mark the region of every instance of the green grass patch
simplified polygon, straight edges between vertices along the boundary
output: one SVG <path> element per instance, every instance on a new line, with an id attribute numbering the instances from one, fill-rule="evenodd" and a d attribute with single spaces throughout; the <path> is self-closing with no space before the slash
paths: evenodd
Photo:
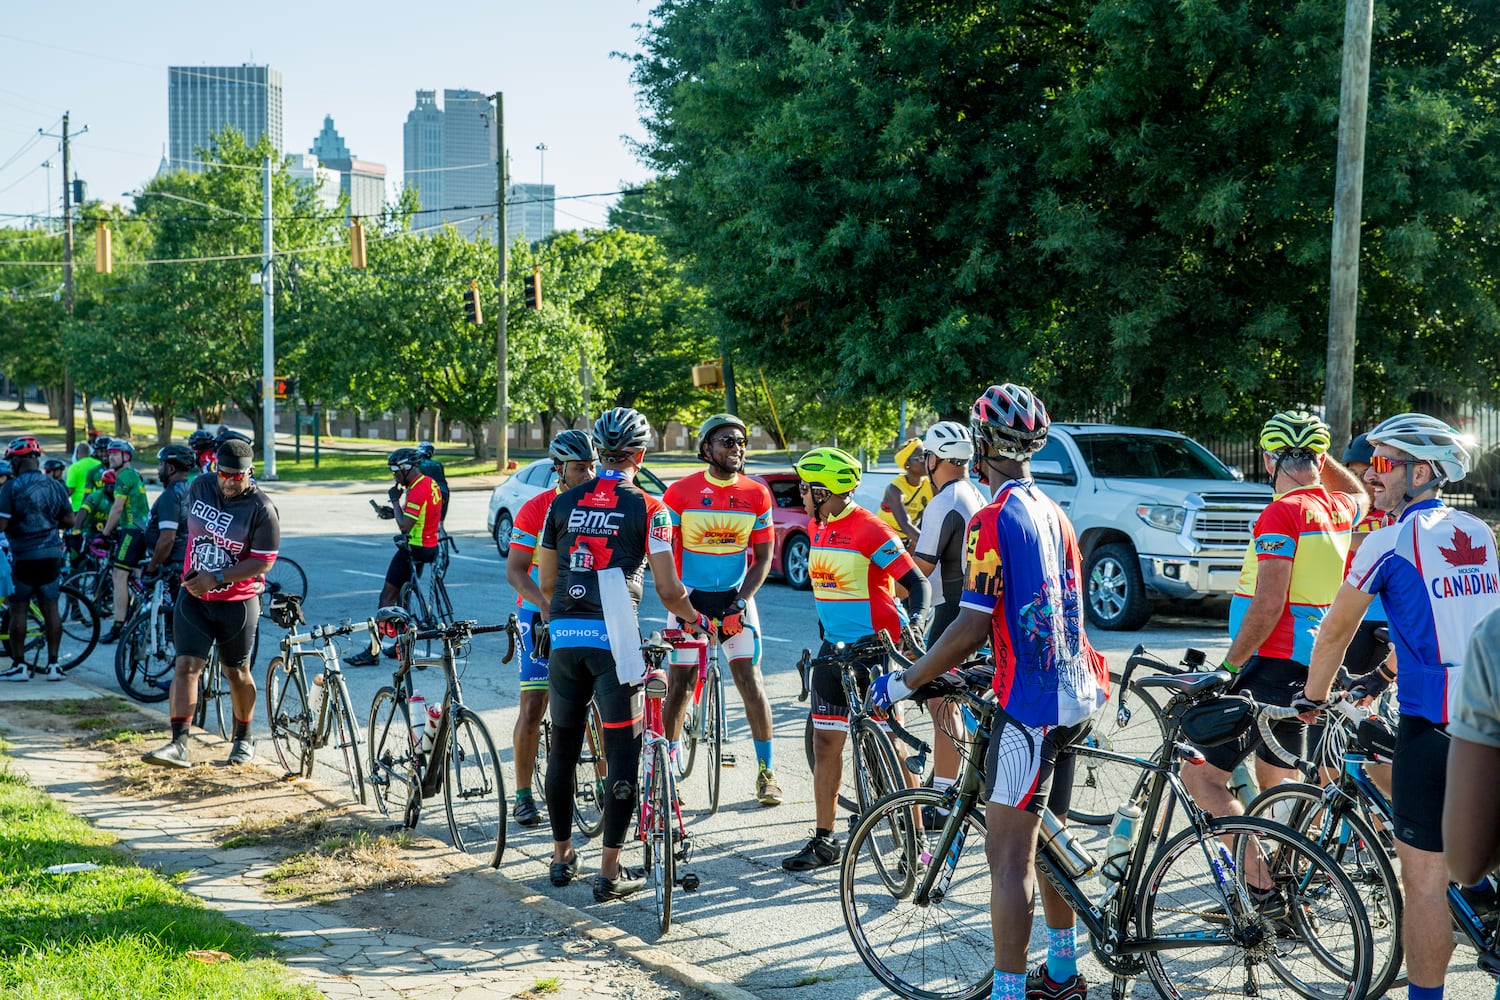
<path id="1" fill-rule="evenodd" d="M 537 978 L 529 991 L 532 995 L 545 995 L 560 991 L 562 983 L 560 977 L 554 976 Z"/>
<path id="2" fill-rule="evenodd" d="M 105 834 L 61 809 L 54 801 L 5 767 L 0 765 L 0 995 L 17 1000 L 113 1000 L 122 996 L 147 1000 L 313 1000 L 319 993 L 273 959 L 272 940 L 221 916 L 161 876 L 139 866 Z M 53 876 L 43 871 L 51 866 L 81 862 L 99 865 L 98 870 Z"/>
<path id="3" fill-rule="evenodd" d="M 110 696 L 86 699 L 70 699 L 41 703 L 45 708 L 54 714 L 79 718 L 101 716 L 133 709 L 133 704 L 121 698 Z"/>

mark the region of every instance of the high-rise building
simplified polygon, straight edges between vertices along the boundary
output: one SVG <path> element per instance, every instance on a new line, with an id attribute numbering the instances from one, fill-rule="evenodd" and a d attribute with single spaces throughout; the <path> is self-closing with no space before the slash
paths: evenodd
<path id="1" fill-rule="evenodd" d="M 451 222 L 465 238 L 495 240 L 496 147 L 497 143 L 489 99 L 478 91 L 463 89 L 444 89 L 442 108 L 437 105 L 435 90 L 416 90 L 416 105 L 408 115 L 404 128 L 404 184 L 417 193 L 421 212 L 412 219 L 414 230 L 432 230 Z"/>
<path id="2" fill-rule="evenodd" d="M 332 115 L 325 115 L 323 128 L 315 139 L 309 152 L 325 167 L 337 172 L 339 178 L 338 190 L 348 198 L 348 215 L 366 218 L 378 217 L 384 208 L 386 200 L 386 167 L 382 164 L 356 158 L 334 126 Z"/>
<path id="3" fill-rule="evenodd" d="M 173 66 L 168 68 L 169 161 L 173 169 L 202 170 L 203 152 L 211 148 L 213 137 L 227 127 L 234 127 L 252 146 L 265 135 L 279 155 L 283 147 L 283 94 L 281 73 L 269 67 L 245 64 L 240 66 L 212 67 Z"/>
<path id="4" fill-rule="evenodd" d="M 551 235 L 555 227 L 555 185 L 521 183 L 510 185 L 507 200 L 507 238 L 513 242 L 520 235 L 529 243 L 535 243 Z"/>
<path id="5" fill-rule="evenodd" d="M 287 156 L 288 172 L 293 179 L 312 188 L 326 209 L 332 210 L 337 208 L 340 200 L 340 180 L 337 172 L 321 164 L 317 156 L 310 154 Z"/>

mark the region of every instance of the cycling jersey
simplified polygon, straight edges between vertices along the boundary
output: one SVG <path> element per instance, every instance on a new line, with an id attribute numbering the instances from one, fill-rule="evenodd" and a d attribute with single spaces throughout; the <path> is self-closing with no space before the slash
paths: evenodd
<path id="1" fill-rule="evenodd" d="M 823 524 L 812 523 L 809 575 L 824 639 L 830 643 L 851 643 L 884 629 L 897 642 L 908 619 L 905 608 L 894 598 L 893 581 L 916 569 L 915 564 L 903 548 L 897 534 L 876 515 L 852 503 Z"/>
<path id="2" fill-rule="evenodd" d="M 1396 519 L 1389 513 L 1372 507 L 1353 528 L 1353 536 L 1363 536 L 1396 523 Z M 1381 600 L 1377 595 L 1373 599 L 1364 616 L 1364 622 L 1384 623 L 1387 619 Z M 1352 545 L 1345 567 L 1346 576 L 1353 559 L 1354 551 Z"/>
<path id="3" fill-rule="evenodd" d="M 736 590 L 744 582 L 750 563 L 750 546 L 772 540 L 772 499 L 769 489 L 760 482 L 741 475 L 725 482 L 700 471 L 670 485 L 663 498 L 674 525 L 674 556 L 682 581 L 692 590 L 719 592 Z"/>
<path id="4" fill-rule="evenodd" d="M 73 510 L 77 511 L 81 506 L 88 493 L 87 481 L 91 471 L 101 467 L 101 463 L 90 455 L 72 463 L 67 469 L 64 476 L 64 484 L 70 493 L 70 502 Z"/>
<path id="5" fill-rule="evenodd" d="M 1285 605 L 1272 632 L 1254 653 L 1308 665 L 1316 631 L 1338 591 L 1358 502 L 1348 494 L 1330 491 L 1319 485 L 1290 490 L 1272 500 L 1256 521 L 1251 542 L 1244 556 L 1240 580 L 1230 606 L 1229 635 L 1236 636 L 1255 593 L 1260 562 L 1280 558 L 1292 561 L 1292 573 Z"/>
<path id="6" fill-rule="evenodd" d="M 124 497 L 125 503 L 116 526 L 120 530 L 143 528 L 149 515 L 149 505 L 147 500 L 144 482 L 139 473 L 130 465 L 123 465 L 118 469 L 115 490 L 116 499 Z"/>
<path id="7" fill-rule="evenodd" d="M 201 476 L 190 484 L 187 492 L 185 525 L 187 550 L 183 570 L 184 577 L 193 572 L 212 574 L 225 571 L 242 560 L 256 559 L 274 563 L 279 547 L 279 518 L 275 507 L 258 485 L 252 485 L 232 499 L 221 494 L 218 477 Z M 227 583 L 202 595 L 202 601 L 243 601 L 255 597 L 261 590 L 261 577 Z"/>
<path id="8" fill-rule="evenodd" d="M 103 463 L 99 463 L 86 471 L 85 476 L 85 487 L 86 493 L 91 493 L 99 488 L 102 484 L 102 476 L 108 467 Z"/>
<path id="9" fill-rule="evenodd" d="M 1000 704 L 1013 719 L 1027 726 L 1073 725 L 1091 716 L 1108 697 L 1108 662 L 1087 643 L 1079 591 L 1081 558 L 1071 522 L 1030 480 L 1010 480 L 1001 486 L 992 502 L 970 520 L 967 538 L 967 581 L 960 605 L 990 615 L 996 671 L 993 686 Z"/>
<path id="10" fill-rule="evenodd" d="M 215 450 L 211 447 L 197 453 L 197 457 L 195 467 L 192 473 L 192 479 L 201 474 L 210 474 L 216 471 L 216 457 Z"/>
<path id="11" fill-rule="evenodd" d="M 1478 517 L 1449 508 L 1439 499 L 1427 499 L 1408 506 L 1396 525 L 1372 532 L 1355 555 L 1346 582 L 1369 594 L 1379 594 L 1383 599 L 1392 641 L 1396 646 L 1399 681 L 1397 691 L 1402 715 L 1413 715 L 1437 723 L 1446 723 L 1458 689 L 1470 637 L 1481 619 L 1500 604 L 1500 568 L 1497 564 L 1495 535 Z"/>
<path id="12" fill-rule="evenodd" d="M 434 481 L 441 496 L 442 506 L 440 517 L 440 521 L 445 520 L 450 506 L 451 493 L 446 478 L 445 470 L 443 464 L 434 458 L 427 458 L 420 461 L 418 465 L 418 471 Z"/>
<path id="13" fill-rule="evenodd" d="M 65 486 L 34 468 L 18 474 L 0 487 L 0 517 L 9 520 L 4 533 L 16 562 L 44 559 L 61 559 L 64 553 L 58 522 L 64 513 L 72 511 Z"/>
<path id="14" fill-rule="evenodd" d="M 403 501 L 403 514 L 413 521 L 407 535 L 409 543 L 415 547 L 432 548 L 438 546 L 438 532 L 441 520 L 442 496 L 434 480 L 427 476 L 419 474 L 414 482 L 407 488 Z"/>
<path id="15" fill-rule="evenodd" d="M 102 532 L 107 522 L 109 512 L 113 504 L 113 495 L 102 489 L 95 489 L 85 497 L 74 526 L 75 533 L 86 533 Z"/>
<path id="16" fill-rule="evenodd" d="M 515 516 L 510 537 L 511 548 L 531 553 L 531 564 L 529 574 L 534 582 L 538 579 L 538 545 L 551 504 L 561 491 L 556 488 L 538 494 L 525 502 Z M 524 611 L 535 612 L 539 610 L 518 593 L 517 604 Z"/>
<path id="17" fill-rule="evenodd" d="M 975 486 L 965 477 L 948 482 L 935 494 L 923 513 L 921 527 L 914 551 L 919 558 L 936 565 L 928 578 L 933 588 L 933 606 L 946 605 L 955 606 L 960 602 L 965 580 L 965 547 L 969 522 L 976 513 L 985 506 L 985 501 Z"/>
<path id="18" fill-rule="evenodd" d="M 925 508 L 933 496 L 931 481 L 924 476 L 918 485 L 912 485 L 904 474 L 898 474 L 891 483 L 898 489 L 909 520 L 914 527 L 920 528 Z M 897 524 L 895 516 L 886 500 L 882 497 L 879 518 L 904 538 Z"/>
<path id="19" fill-rule="evenodd" d="M 162 531 L 171 530 L 175 532 L 172 549 L 161 565 L 166 566 L 181 565 L 186 552 L 187 538 L 181 524 L 185 499 L 189 485 L 186 479 L 168 485 L 152 505 L 145 532 L 144 546 L 147 554 L 153 554 Z"/>

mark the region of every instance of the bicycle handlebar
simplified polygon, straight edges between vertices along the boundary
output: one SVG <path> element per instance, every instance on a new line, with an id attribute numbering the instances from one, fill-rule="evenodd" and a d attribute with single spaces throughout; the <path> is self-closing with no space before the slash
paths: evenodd
<path id="1" fill-rule="evenodd" d="M 519 637 L 519 622 L 517 616 L 513 611 L 502 628 L 507 632 L 508 640 L 507 651 L 502 657 L 502 664 L 509 664 L 513 659 Z"/>
<path id="2" fill-rule="evenodd" d="M 1266 748 L 1280 761 L 1286 766 L 1303 774 L 1308 780 L 1315 781 L 1318 773 L 1318 766 L 1291 753 L 1276 739 L 1272 727 L 1275 723 L 1297 718 L 1301 713 L 1292 708 L 1256 703 L 1255 714 L 1256 725 Z"/>
<path id="3" fill-rule="evenodd" d="M 290 633 L 283 641 L 291 645 L 296 645 L 313 641 L 325 641 L 363 631 L 375 635 L 378 627 L 373 619 L 357 623 L 345 619 L 338 623 L 314 626 L 310 627 L 306 633 Z"/>
<path id="4" fill-rule="evenodd" d="M 507 630 L 509 623 L 492 625 L 479 625 L 473 620 L 453 622 L 438 628 L 418 631 L 411 635 L 414 641 L 425 641 L 432 640 L 447 641 L 452 640 L 459 641 L 476 635 L 489 634 Z"/>

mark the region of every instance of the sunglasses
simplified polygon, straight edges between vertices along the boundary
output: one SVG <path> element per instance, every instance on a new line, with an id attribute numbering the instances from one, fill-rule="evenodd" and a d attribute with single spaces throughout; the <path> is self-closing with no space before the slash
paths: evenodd
<path id="1" fill-rule="evenodd" d="M 746 438 L 737 436 L 727 435 L 714 438 L 717 443 L 726 448 L 742 448 L 746 447 L 748 443 Z"/>
<path id="2" fill-rule="evenodd" d="M 216 472 L 220 479 L 232 481 L 240 481 L 249 477 L 251 473 L 250 469 L 238 472 L 227 472 L 221 469 Z"/>
<path id="3" fill-rule="evenodd" d="M 1377 474 L 1383 474 L 1393 472 L 1397 467 L 1426 464 L 1423 460 L 1409 459 L 1392 459 L 1379 455 L 1372 455 L 1370 465 L 1373 472 Z"/>
<path id="4" fill-rule="evenodd" d="M 798 487 L 799 494 L 805 495 L 812 493 L 816 500 L 820 495 L 825 498 L 831 495 L 831 491 L 823 487 L 813 485 L 806 482 L 799 482 Z"/>

